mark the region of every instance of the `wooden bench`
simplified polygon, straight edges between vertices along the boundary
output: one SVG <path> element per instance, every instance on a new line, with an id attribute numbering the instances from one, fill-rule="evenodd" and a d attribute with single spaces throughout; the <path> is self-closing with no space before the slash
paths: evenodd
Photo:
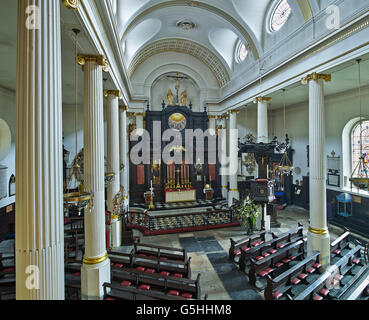
<path id="1" fill-rule="evenodd" d="M 296 242 L 289 245 L 266 257 L 261 256 L 256 258 L 251 258 L 250 262 L 249 277 L 249 283 L 256 287 L 256 282 L 257 278 L 264 278 L 268 275 L 273 275 L 284 266 L 289 266 L 290 262 L 297 260 L 302 260 L 304 253 L 304 240 L 300 240 Z"/>
<path id="2" fill-rule="evenodd" d="M 103 284 L 104 292 L 104 300 L 178 300 L 183 301 L 196 300 L 194 299 L 190 299 L 179 296 L 170 295 L 159 292 L 156 292 L 149 290 L 132 288 L 115 284 L 105 283 Z M 207 294 L 204 299 L 207 300 Z"/>
<path id="3" fill-rule="evenodd" d="M 246 237 L 236 241 L 231 238 L 230 240 L 231 244 L 229 251 L 229 260 L 233 262 L 235 261 L 235 256 L 240 256 L 242 251 L 255 247 L 265 242 L 265 231 L 256 234 L 249 237 Z"/>
<path id="4" fill-rule="evenodd" d="M 0 300 L 5 300 L 4 298 L 4 296 L 10 296 L 10 298 L 6 299 L 7 300 L 12 299 L 10 300 L 15 300 L 16 281 L 15 276 L 14 274 L 13 276 L 1 278 L 0 281 Z"/>
<path id="5" fill-rule="evenodd" d="M 180 278 L 184 278 L 191 279 L 191 270 L 190 266 L 191 258 L 192 257 L 188 258 L 186 262 L 170 260 L 164 257 L 158 258 L 150 257 L 146 256 L 135 255 L 133 249 L 130 254 L 120 253 L 121 252 L 108 251 L 109 257 L 111 261 L 111 266 L 117 268 L 121 268 L 121 267 L 133 269 L 137 269 L 139 271 L 144 271 L 152 273 L 168 273 L 168 275 L 172 275 Z"/>
<path id="6" fill-rule="evenodd" d="M 161 246 L 146 244 L 134 242 L 134 253 L 137 255 L 145 255 L 149 257 L 153 257 L 159 259 L 163 257 L 172 260 L 176 261 L 187 262 L 188 258 L 186 249 L 179 249 Z"/>
<path id="7" fill-rule="evenodd" d="M 118 281 L 121 286 L 129 287 L 138 289 L 146 285 L 150 290 L 157 291 L 170 295 L 179 296 L 190 299 L 201 299 L 200 280 L 200 275 L 199 273 L 196 280 L 186 279 L 182 279 L 177 277 L 158 274 L 151 274 L 133 269 L 122 268 L 118 269 L 112 268 L 112 281 Z"/>
<path id="8" fill-rule="evenodd" d="M 303 239 L 303 227 L 299 223 L 298 227 L 285 233 L 281 234 L 277 236 L 272 232 L 273 239 L 269 241 L 263 243 L 257 246 L 252 248 L 248 248 L 247 250 L 242 250 L 240 258 L 238 262 L 240 271 L 246 272 L 246 268 L 251 258 L 255 258 L 259 256 L 267 256 L 276 252 L 286 246 L 292 243 Z"/>
<path id="9" fill-rule="evenodd" d="M 348 232 L 346 232 L 333 242 L 331 243 L 331 247 L 330 249 L 332 258 L 336 256 L 341 257 L 342 257 L 342 250 L 343 250 L 349 247 L 350 242 L 349 241 L 350 232 L 346 231 Z"/>
<path id="10" fill-rule="evenodd" d="M 267 285 L 264 294 L 266 300 L 277 300 L 283 297 L 283 296 L 290 297 L 292 288 L 297 285 L 301 283 L 307 283 L 310 275 L 314 274 L 318 274 L 321 267 L 319 260 L 320 252 L 317 252 L 312 255 L 306 258 L 297 264 L 273 279 L 269 274 L 267 277 Z"/>

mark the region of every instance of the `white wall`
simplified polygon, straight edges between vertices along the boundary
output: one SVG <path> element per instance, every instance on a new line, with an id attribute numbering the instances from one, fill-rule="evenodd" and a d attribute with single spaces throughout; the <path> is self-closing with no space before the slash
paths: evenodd
<path id="1" fill-rule="evenodd" d="M 15 139 L 16 117 L 16 104 L 15 93 L 12 92 L 5 89 L 0 89 L 0 118 L 4 120 L 8 125 L 10 129 L 12 141 L 10 153 L 2 160 L 0 160 L 0 165 L 8 167 L 7 172 L 7 191 L 8 188 L 10 177 L 14 174 L 16 178 L 15 165 Z M 8 196 L 0 201 L 0 208 L 7 206 L 15 202 L 15 197 L 9 197 L 9 193 Z"/>
<path id="2" fill-rule="evenodd" d="M 337 156 L 341 156 L 341 168 L 342 166 L 342 135 L 344 128 L 349 121 L 360 116 L 359 107 L 359 97 L 356 89 L 348 92 L 345 92 L 331 96 L 325 97 L 326 121 L 326 152 L 322 157 L 327 157 L 334 150 Z M 308 102 L 296 105 L 287 107 L 286 112 L 286 130 L 291 140 L 292 147 L 295 151 L 294 156 L 294 167 L 301 167 L 301 174 L 294 174 L 293 181 L 297 180 L 302 180 L 302 176 L 306 176 L 309 171 L 307 164 L 307 155 L 306 148 L 309 143 L 308 135 L 309 133 L 309 121 Z M 279 109 L 270 112 L 271 121 L 273 130 L 269 134 L 271 139 L 275 134 L 281 142 L 284 138 L 283 109 Z M 363 116 L 369 117 L 369 88 L 362 88 Z"/>

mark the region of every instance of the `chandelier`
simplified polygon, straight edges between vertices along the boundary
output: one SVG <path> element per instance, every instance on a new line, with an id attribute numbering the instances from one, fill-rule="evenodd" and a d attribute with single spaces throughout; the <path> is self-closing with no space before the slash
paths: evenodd
<path id="1" fill-rule="evenodd" d="M 369 190 L 369 168 L 366 162 L 366 155 L 363 151 L 363 134 L 362 136 L 363 131 L 362 124 L 363 120 L 362 115 L 362 107 L 361 84 L 361 74 L 360 65 L 361 59 L 357 59 L 358 67 L 358 84 L 359 90 L 360 112 L 360 159 L 357 165 L 351 175 L 350 181 L 351 185 L 351 190 L 353 185 L 359 189 L 365 190 Z"/>
<path id="2" fill-rule="evenodd" d="M 77 114 L 78 96 L 77 90 L 78 84 L 78 80 L 77 63 L 75 60 L 75 152 L 76 156 L 73 162 L 72 169 L 70 175 L 68 176 L 66 185 L 64 191 L 64 206 L 66 211 L 69 212 L 69 210 L 77 210 L 80 216 L 82 210 L 88 206 L 92 199 L 93 195 L 84 191 L 84 186 L 83 171 L 80 166 L 81 154 L 78 154 L 78 143 L 77 124 L 77 120 L 78 112 Z M 72 29 L 75 34 L 75 58 L 77 55 L 78 35 L 81 31 L 77 29 Z M 79 191 L 70 192 L 68 191 L 77 189 Z"/>
<path id="3" fill-rule="evenodd" d="M 284 131 L 286 135 L 286 142 L 283 146 L 285 150 L 281 160 L 277 169 L 280 174 L 290 176 L 288 175 L 292 174 L 294 168 L 288 156 L 288 152 L 289 142 L 288 134 L 286 132 L 286 110 L 285 93 L 286 89 L 283 89 L 284 105 Z"/>

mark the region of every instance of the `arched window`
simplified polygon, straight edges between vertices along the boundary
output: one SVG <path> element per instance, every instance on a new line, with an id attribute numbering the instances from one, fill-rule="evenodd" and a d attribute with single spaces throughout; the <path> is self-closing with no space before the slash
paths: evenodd
<path id="1" fill-rule="evenodd" d="M 361 123 L 357 123 L 354 127 L 352 131 L 351 139 L 352 151 L 352 157 L 351 161 L 352 165 L 352 172 L 355 168 L 359 168 L 359 163 L 363 155 L 367 164 L 369 161 L 369 121 L 364 121 Z M 361 173 L 355 171 L 355 176 L 357 176 Z"/>
<path id="2" fill-rule="evenodd" d="M 270 27 L 271 31 L 277 31 L 281 29 L 288 19 L 292 11 L 292 10 L 287 0 L 281 0 L 275 8 L 271 16 L 270 23 Z"/>
<path id="3" fill-rule="evenodd" d="M 248 50 L 246 46 L 243 42 L 240 41 L 237 47 L 236 52 L 236 62 L 238 63 L 242 63 L 246 58 L 248 54 Z"/>

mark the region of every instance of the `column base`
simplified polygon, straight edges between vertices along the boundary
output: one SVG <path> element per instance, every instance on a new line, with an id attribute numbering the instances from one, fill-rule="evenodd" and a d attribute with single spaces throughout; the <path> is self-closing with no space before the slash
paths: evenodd
<path id="1" fill-rule="evenodd" d="M 112 220 L 111 225 L 112 241 L 111 246 L 113 249 L 116 248 L 120 247 L 122 244 L 121 240 L 122 238 L 122 224 L 121 220 Z"/>
<path id="2" fill-rule="evenodd" d="M 233 199 L 239 200 L 239 193 L 238 191 L 230 190 L 228 193 L 228 204 L 230 208 L 233 204 Z"/>
<path id="3" fill-rule="evenodd" d="M 110 258 L 98 264 L 90 265 L 83 263 L 81 270 L 81 296 L 82 300 L 102 300 L 104 296 L 103 284 L 106 282 L 111 283 L 110 268 Z"/>
<path id="4" fill-rule="evenodd" d="M 329 233 L 323 234 L 316 234 L 309 231 L 307 235 L 307 252 L 308 256 L 309 256 L 315 253 L 313 252 L 319 251 L 320 253 L 319 260 L 323 270 L 325 271 L 330 265 L 331 261 L 330 260 L 331 256 L 330 249 L 330 237 Z"/>

